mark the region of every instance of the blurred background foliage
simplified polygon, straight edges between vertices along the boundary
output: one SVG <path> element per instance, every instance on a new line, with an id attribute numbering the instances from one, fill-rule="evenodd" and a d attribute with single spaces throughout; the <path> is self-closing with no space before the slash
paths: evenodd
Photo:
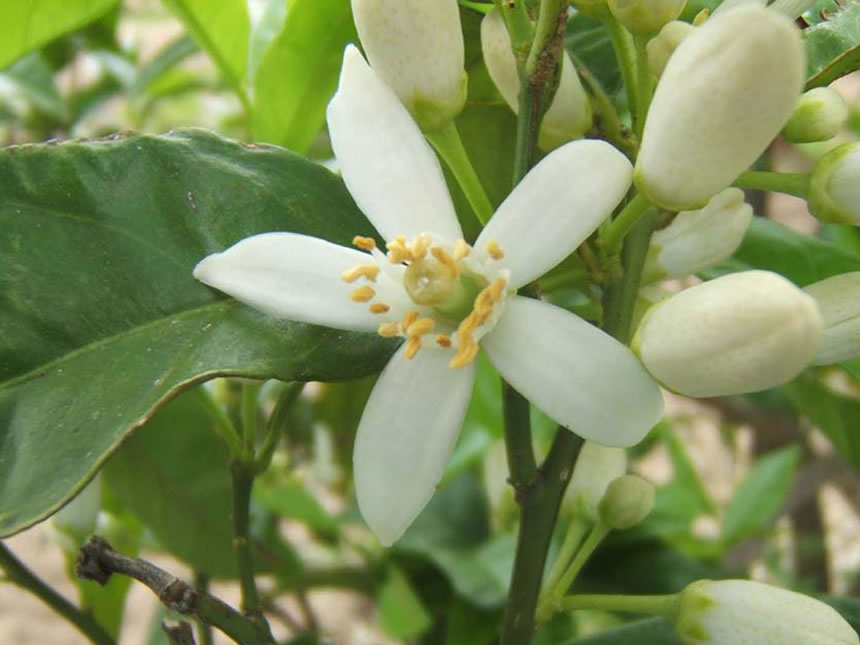
<path id="1" fill-rule="evenodd" d="M 268 610 L 288 642 L 401 643 L 490 645 L 496 637 L 514 552 L 517 509 L 509 487 L 501 445 L 500 379 L 484 360 L 462 435 L 437 496 L 392 550 L 380 549 L 363 525 L 352 497 L 350 469 L 354 433 L 374 376 L 334 383 L 309 383 L 285 415 L 272 412 L 288 385 L 268 380 L 259 391 L 259 419 L 283 431 L 269 469 L 257 480 L 253 494 L 253 547 Z M 241 141 L 274 144 L 323 163 L 332 157 L 325 129 L 325 106 L 335 89 L 344 45 L 357 39 L 347 0 L 66 0 L 59 2 L 16 1 L 5 8 L 0 30 L 0 145 L 109 136 L 118 132 L 161 133 L 183 127 L 202 127 Z M 836 366 L 811 369 L 787 385 L 760 394 L 695 402 L 670 395 L 667 418 L 631 453 L 633 469 L 658 485 L 656 510 L 643 525 L 611 537 L 588 565 L 576 588 L 611 593 L 672 593 L 695 579 L 746 576 L 829 598 L 859 628 L 860 624 L 860 528 L 860 360 Z M 85 493 L 96 500 L 98 531 L 123 552 L 161 552 L 185 564 L 199 581 L 233 579 L 228 458 L 210 406 L 238 415 L 241 383 L 221 378 L 197 389 L 178 384 L 171 394 L 184 390 L 154 414 L 152 408 L 89 458 L 87 477 L 112 453 Z M 746 267 L 777 270 L 800 286 L 840 273 L 860 270 L 860 238 L 855 228 L 816 224 L 799 200 L 748 195 L 759 214 L 735 257 L 703 278 Z M 500 203 L 510 186 L 516 120 L 495 90 L 480 57 L 479 12 L 462 9 L 470 97 L 456 123 L 492 202 Z M 857 64 L 860 6 L 824 0 L 806 14 L 810 86 L 827 84 Z M 537 644 L 678 643 L 668 624 L 655 620 L 633 622 L 597 611 L 553 618 L 536 636 Z M 592 91 L 600 90 L 624 108 L 620 77 L 606 30 L 599 22 L 575 14 L 565 40 Z M 600 320 L 600 303 L 581 257 L 576 254 L 544 279 L 545 292 L 556 302 L 591 320 Z M 858 138 L 860 82 L 849 76 L 836 85 L 854 105 L 851 127 L 830 143 L 793 146 L 777 142 L 761 166 L 802 171 L 838 142 Z M 80 600 L 112 634 L 120 634 L 128 582 L 116 580 L 103 590 L 76 581 Z M 391 347 L 367 346 L 351 371 L 329 375 L 333 380 L 377 371 Z M 60 548 L 72 555 L 88 532 L 58 520 L 50 530 Z M 546 451 L 555 425 L 533 409 L 536 449 Z M 466 201 L 452 180 L 452 189 L 468 237 L 478 231 Z M 16 526 L 16 530 L 45 516 L 63 499 L 46 502 Z M 319 590 L 341 589 L 362 602 L 344 604 Z M 690 0 L 687 19 L 717 1 Z M 153 153 L 150 162 L 156 165 L 192 161 Z M 153 626 L 147 643 L 166 642 Z M 278 213 L 272 213 L 264 227 L 277 228 Z M 66 494 L 83 484 L 82 474 Z"/>

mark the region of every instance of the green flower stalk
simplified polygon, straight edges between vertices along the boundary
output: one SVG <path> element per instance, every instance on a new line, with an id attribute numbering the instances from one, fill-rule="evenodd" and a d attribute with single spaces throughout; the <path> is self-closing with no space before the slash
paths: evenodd
<path id="1" fill-rule="evenodd" d="M 635 173 L 636 186 L 649 201 L 665 209 L 675 211 L 700 208 L 713 196 L 728 186 L 755 161 L 787 122 L 801 93 L 805 77 L 805 57 L 800 33 L 791 20 L 775 12 L 756 7 L 741 7 L 712 18 L 685 38 L 669 60 L 655 92 L 645 126 Z"/>
<path id="2" fill-rule="evenodd" d="M 696 397 L 722 396 L 760 391 L 786 382 L 798 375 L 815 358 L 823 328 L 822 316 L 814 299 L 778 274 L 765 271 L 745 271 L 724 276 L 685 290 L 657 304 L 648 312 L 637 330 L 632 346 L 652 375 L 665 386 L 681 394 Z"/>

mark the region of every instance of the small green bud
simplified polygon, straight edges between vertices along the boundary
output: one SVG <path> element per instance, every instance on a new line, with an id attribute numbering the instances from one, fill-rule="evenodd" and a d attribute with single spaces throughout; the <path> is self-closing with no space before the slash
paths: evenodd
<path id="1" fill-rule="evenodd" d="M 609 8 L 606 0 L 571 0 L 571 4 L 580 12 L 586 15 L 596 18 L 603 18 L 609 15 Z"/>
<path id="2" fill-rule="evenodd" d="M 783 130 L 783 137 L 787 140 L 794 143 L 805 143 L 829 140 L 836 135 L 846 123 L 850 115 L 850 111 L 845 101 L 840 94 L 828 88 L 820 87 L 808 91 L 801 96 L 790 119 Z"/>
<path id="3" fill-rule="evenodd" d="M 467 78 L 464 68 L 464 44 L 457 0 L 351 0 L 353 16 L 360 39 L 368 60 L 375 73 L 392 89 L 422 129 L 428 131 L 441 127 L 461 112 L 466 100 Z"/>
<path id="4" fill-rule="evenodd" d="M 725 396 L 759 391 L 784 383 L 798 375 L 815 357 L 824 323 L 815 300 L 780 275 L 765 271 L 746 271 L 726 275 L 687 289 L 657 304 L 646 315 L 636 332 L 632 346 L 651 375 L 667 387 L 681 394 L 696 397 Z"/>
<path id="5" fill-rule="evenodd" d="M 598 512 L 602 522 L 613 529 L 624 530 L 639 524 L 652 510 L 655 502 L 655 491 L 654 486 L 642 478 L 635 475 L 624 475 L 617 478 L 610 483 L 598 506 Z"/>
<path id="6" fill-rule="evenodd" d="M 821 342 L 814 362 L 819 365 L 832 364 L 860 357 L 860 272 L 852 272 L 834 276 L 807 286 L 803 290 L 815 299 L 822 314 L 824 325 Z"/>
<path id="7" fill-rule="evenodd" d="M 608 0 L 609 7 L 613 15 L 629 30 L 635 34 L 649 35 L 657 33 L 663 26 L 679 17 L 686 4 L 686 0 Z"/>
<path id="8" fill-rule="evenodd" d="M 858 635 L 840 614 L 824 603 L 803 594 L 748 580 L 700 580 L 687 586 L 680 594 L 675 626 L 682 641 L 688 645 L 810 645 L 859 645 Z"/>
<path id="9" fill-rule="evenodd" d="M 562 504 L 564 509 L 594 522 L 598 517 L 598 507 L 610 483 L 625 473 L 627 465 L 626 451 L 621 448 L 610 447 L 586 440 L 580 451 Z"/>
<path id="10" fill-rule="evenodd" d="M 856 226 L 860 225 L 860 142 L 852 142 L 837 147 L 826 154 L 816 163 L 810 178 L 808 202 L 810 212 L 821 220 Z"/>
<path id="11" fill-rule="evenodd" d="M 658 280 L 678 278 L 695 273 L 715 265 L 732 255 L 740 245 L 752 220 L 752 207 L 745 203 L 743 191 L 737 188 L 729 188 L 715 195 L 702 210 L 680 212 L 668 226 L 655 232 L 652 236 L 643 273 L 643 284 Z"/>
<path id="12" fill-rule="evenodd" d="M 648 63 L 655 76 L 660 78 L 671 56 L 683 40 L 696 28 L 692 24 L 676 20 L 666 24 L 655 37 L 648 42 L 646 47 Z"/>
<path id="13" fill-rule="evenodd" d="M 569 141 L 582 137 L 592 124 L 592 112 L 589 100 L 583 88 L 569 55 L 565 52 L 562 57 L 559 83 L 551 104 L 544 115 L 539 133 L 539 144 L 542 149 L 549 151 Z M 481 41 L 484 60 L 491 78 L 507 104 L 516 114 L 519 107 L 520 84 L 514 55 L 512 51 L 510 37 L 500 13 L 495 10 L 485 16 L 481 25 Z"/>

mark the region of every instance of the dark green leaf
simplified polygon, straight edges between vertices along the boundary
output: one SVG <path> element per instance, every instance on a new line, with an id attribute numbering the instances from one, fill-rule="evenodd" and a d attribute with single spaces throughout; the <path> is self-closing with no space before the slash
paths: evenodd
<path id="1" fill-rule="evenodd" d="M 49 42 L 57 37 L 75 30 L 101 17 L 117 4 L 117 0 L 16 0 L 3 3 L 3 19 L 0 23 L 0 69 L 4 68 L 19 58 Z"/>
<path id="2" fill-rule="evenodd" d="M 844 597 L 827 596 L 819 598 L 833 607 L 848 621 L 852 628 L 860 634 L 860 599 L 853 597 Z"/>
<path id="3" fill-rule="evenodd" d="M 827 85 L 840 77 L 860 68 L 860 4 L 849 2 L 841 10 L 831 15 L 828 20 L 814 25 L 805 30 L 805 41 L 807 56 L 807 89 Z"/>
<path id="4" fill-rule="evenodd" d="M 262 57 L 255 78 L 254 135 L 259 140 L 279 144 L 299 152 L 305 152 L 324 123 L 326 106 L 335 91 L 343 53 L 346 44 L 357 39 L 349 3 L 339 0 L 291 0 L 284 28 Z"/>
<path id="5" fill-rule="evenodd" d="M 807 416 L 814 426 L 819 428 L 830 438 L 837 450 L 855 469 L 860 470 L 860 434 L 857 430 L 857 421 L 860 417 L 860 401 L 837 393 L 812 378 L 802 377 L 785 385 L 782 389 L 793 403 L 798 413 Z"/>
<path id="6" fill-rule="evenodd" d="M 664 619 L 656 618 L 638 621 L 595 635 L 570 641 L 563 645 L 684 645 L 672 625 Z"/>
<path id="7" fill-rule="evenodd" d="M 499 610 L 490 610 L 478 608 L 462 599 L 454 596 L 448 615 L 447 633 L 444 645 L 488 645 L 498 636 L 501 614 Z"/>
<path id="8" fill-rule="evenodd" d="M 202 400 L 209 393 L 196 389 L 182 394 L 163 408 L 122 444 L 104 466 L 103 477 L 122 504 L 136 515 L 152 533 L 164 548 L 199 572 L 220 577 L 235 575 L 235 555 L 232 543 L 232 489 L 227 448 L 217 436 L 206 405 Z"/>
<path id="9" fill-rule="evenodd" d="M 303 522 L 316 532 L 328 537 L 336 536 L 339 531 L 339 526 L 335 518 L 325 511 L 313 495 L 307 490 L 299 485 L 291 483 L 280 483 L 269 486 L 263 481 L 258 481 L 254 489 L 254 500 L 262 506 L 285 519 Z"/>
<path id="10" fill-rule="evenodd" d="M 418 635 L 426 630 L 432 623 L 431 618 L 406 576 L 397 567 L 391 566 L 388 576 L 379 592 L 378 601 L 379 617 L 382 628 L 388 635 L 398 639 L 407 639 Z"/>
<path id="11" fill-rule="evenodd" d="M 156 407 L 190 384 L 220 375 L 291 380 L 337 380 L 353 378 L 379 370 L 393 346 L 373 334 L 355 334 L 271 319 L 196 282 L 190 272 L 198 260 L 254 233 L 286 229 L 349 244 L 354 234 L 374 234 L 337 177 L 321 167 L 275 147 L 241 145 L 201 131 L 185 131 L 164 137 L 134 136 L 108 141 L 6 148 L 0 155 L 0 332 L 0 535 L 12 534 L 52 513 L 82 486 L 129 431 L 144 424 Z"/>
<path id="12" fill-rule="evenodd" d="M 751 268 L 770 270 L 781 274 L 801 287 L 831 276 L 847 272 L 860 270 L 860 257 L 814 237 L 796 232 L 765 218 L 755 217 L 741 246 L 733 257 Z"/>
<path id="13" fill-rule="evenodd" d="M 583 14 L 577 13 L 568 23 L 565 39 L 565 48 L 575 56 L 577 60 L 581 62 L 601 84 L 604 89 L 611 97 L 622 89 L 622 78 L 608 32 L 601 21 Z"/>
<path id="14" fill-rule="evenodd" d="M 724 518 L 722 528 L 722 539 L 729 544 L 757 534 L 767 529 L 778 513 L 792 485 L 795 471 L 800 455 L 800 449 L 796 445 L 769 452 L 757 460 L 741 484 L 735 491 Z"/>

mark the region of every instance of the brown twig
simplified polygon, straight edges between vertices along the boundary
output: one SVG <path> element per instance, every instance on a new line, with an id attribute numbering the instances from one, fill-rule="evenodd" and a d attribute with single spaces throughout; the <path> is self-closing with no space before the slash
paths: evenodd
<path id="1" fill-rule="evenodd" d="M 162 628 L 167 636 L 170 645 L 196 645 L 192 630 L 191 625 L 185 621 L 181 621 L 178 625 L 170 626 L 162 621 Z"/>

